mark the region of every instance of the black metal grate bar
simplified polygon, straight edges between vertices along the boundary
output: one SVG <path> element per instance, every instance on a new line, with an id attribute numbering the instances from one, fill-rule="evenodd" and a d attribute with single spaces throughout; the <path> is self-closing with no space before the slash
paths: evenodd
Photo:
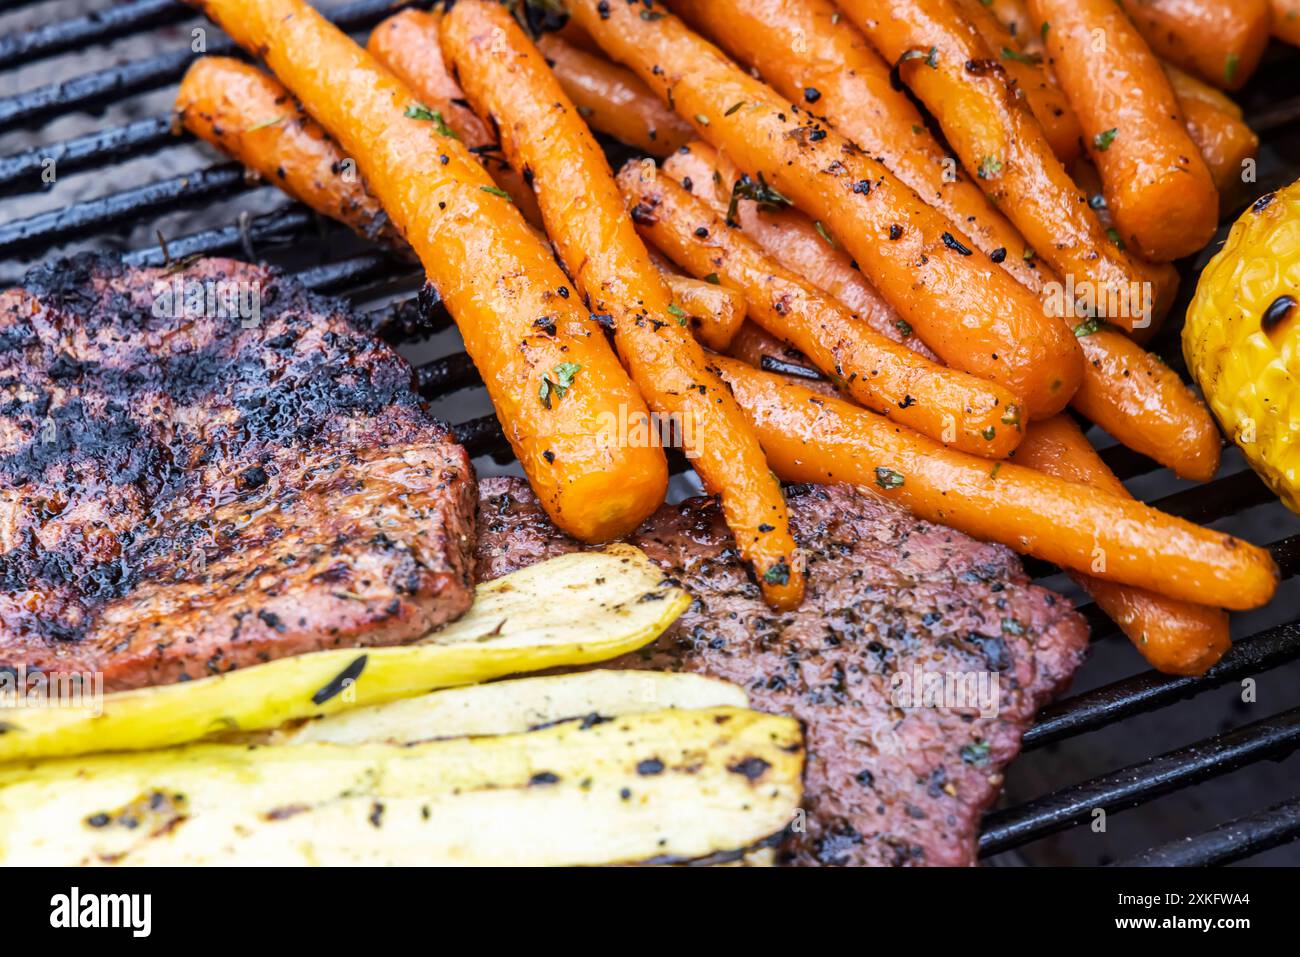
<path id="1" fill-rule="evenodd" d="M 1227 864 L 1238 861 L 1300 838 L 1300 796 L 1277 804 L 1258 814 L 1242 817 L 1198 835 L 1169 843 L 1116 863 L 1121 867 L 1202 867 Z"/>
<path id="2" fill-rule="evenodd" d="M 1300 746 L 1300 707 L 1065 789 L 1024 804 L 986 816 L 979 843 L 981 856 L 998 853 L 1063 830 L 1085 819 L 1097 808 L 1113 812 L 1134 807 L 1177 789 L 1220 776 L 1257 761 L 1287 755 Z"/>
<path id="3" fill-rule="evenodd" d="M 97 108 L 112 100 L 158 88 L 179 79 L 198 53 L 183 49 L 39 87 L 0 99 L 0 132 L 31 124 L 43 123 L 67 113 Z M 430 2 L 410 2 L 406 0 L 355 0 L 333 12 L 332 20 L 344 30 L 365 29 L 392 12 L 411 6 L 428 6 Z M 203 53 L 228 55 L 239 51 L 226 36 L 214 36 L 207 40 Z"/>
<path id="4" fill-rule="evenodd" d="M 185 131 L 173 135 L 171 116 L 163 116 L 138 121 L 89 134 L 58 143 L 37 147 L 0 159 L 0 196 L 51 189 L 55 183 L 43 180 L 43 175 L 51 161 L 56 176 L 88 169 L 93 169 L 148 153 L 172 144 L 184 142 L 193 138 Z"/>
<path id="5" fill-rule="evenodd" d="M 79 238 L 126 221 L 138 221 L 144 216 L 172 210 L 230 194 L 244 187 L 247 173 L 239 163 L 226 163 L 106 196 L 0 225 L 0 255 L 18 253 L 29 254 L 44 250 L 64 239 Z"/>
<path id="6" fill-rule="evenodd" d="M 1291 623 L 1273 628 L 1250 639 L 1236 643 L 1218 664 L 1202 677 L 1175 677 L 1151 671 L 1051 704 L 1040 712 L 1035 724 L 1024 735 L 1022 745 L 1026 750 L 1079 735 L 1131 716 L 1160 708 L 1245 677 L 1254 676 L 1300 657 L 1300 624 Z"/>
<path id="7" fill-rule="evenodd" d="M 24 32 L 0 37 L 0 69 L 9 69 L 43 58 L 98 43 L 104 43 L 145 29 L 174 23 L 197 16 L 197 12 L 174 0 L 131 0 L 77 17 L 55 22 Z"/>
<path id="8" fill-rule="evenodd" d="M 247 246 L 254 248 L 260 244 L 282 242 L 302 233 L 315 222 L 315 214 L 304 207 L 294 204 L 248 220 L 246 224 L 223 227 L 169 240 L 162 244 L 133 251 L 122 258 L 132 266 L 159 266 L 189 257 L 227 252 Z"/>

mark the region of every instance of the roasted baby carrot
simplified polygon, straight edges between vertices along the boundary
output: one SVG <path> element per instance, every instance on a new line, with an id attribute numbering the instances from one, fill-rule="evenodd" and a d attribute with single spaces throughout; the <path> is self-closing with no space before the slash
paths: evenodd
<path id="1" fill-rule="evenodd" d="M 1112 0 L 1030 0 L 1030 10 L 1038 22 L 1049 24 L 1046 40 L 1050 64 L 1080 121 L 1089 153 L 1102 175 L 1107 203 L 1121 238 L 1151 260 L 1168 261 L 1196 252 L 1207 244 L 1218 225 L 1219 200 L 1212 176 L 1186 129 L 1177 100 L 1161 66 L 1122 9 Z"/>
<path id="2" fill-rule="evenodd" d="M 1267 45 L 1273 20 L 1269 0 L 1124 0 L 1123 9 L 1155 53 L 1222 89 L 1239 89 L 1254 72 Z"/>
<path id="3" fill-rule="evenodd" d="M 641 163 L 629 162 L 617 177 L 637 227 L 654 245 L 695 276 L 711 275 L 744 293 L 750 320 L 800 351 L 859 403 L 941 442 L 986 458 L 1003 458 L 1019 443 L 1021 413 L 1014 396 L 996 385 L 934 363 L 873 331 L 829 296 L 772 259 L 750 237 L 729 228 L 705 203 L 684 190 L 673 178 Z"/>
<path id="4" fill-rule="evenodd" d="M 570 0 L 570 13 L 614 59 L 629 66 L 693 125 L 700 136 L 727 153 L 764 190 L 776 190 L 815 217 L 852 256 L 888 302 L 949 365 L 1001 385 L 1019 397 L 1030 417 L 1045 417 L 1062 408 L 1077 387 L 1082 371 L 1081 353 L 1068 327 L 1045 316 L 1035 296 L 991 261 L 954 237 L 945 219 L 881 165 L 805 109 L 788 103 L 655 3 L 633 6 L 601 0 Z"/>
<path id="5" fill-rule="evenodd" d="M 388 18 L 375 27 L 367 41 L 367 50 L 421 98 L 422 105 L 459 137 L 478 157 L 498 185 L 505 190 L 531 224 L 540 225 L 540 216 L 535 199 L 524 177 L 508 166 L 500 152 L 496 134 L 465 103 L 459 84 L 447 69 L 440 44 L 440 27 L 443 15 L 440 10 L 424 11 L 408 9 Z"/>
<path id="6" fill-rule="evenodd" d="M 703 344 L 714 351 L 725 351 L 745 321 L 746 305 L 743 295 L 738 291 L 710 282 L 664 272 L 663 278 L 671 291 L 674 302 L 688 315 L 688 325 Z"/>
<path id="7" fill-rule="evenodd" d="M 1014 84 L 1015 93 L 1022 96 L 1039 124 L 1059 161 L 1067 168 L 1079 157 L 1082 149 L 1082 132 L 1077 118 L 1056 82 L 1044 69 L 1041 56 L 1026 53 L 1008 28 L 1000 22 L 983 0 L 955 0 L 959 11 L 976 29 Z"/>
<path id="8" fill-rule="evenodd" d="M 1176 374 L 1125 337 L 1095 321 L 1069 317 L 1077 333 L 1098 332 L 1079 341 L 1087 347 L 1083 383 L 1073 403 L 1130 446 L 1162 464 L 1193 476 L 1211 476 L 1218 467 L 1218 434 L 1203 403 L 1183 386 Z M 690 146 L 688 152 L 676 154 L 664 166 L 691 169 L 695 196 L 710 197 L 715 211 L 722 208 L 717 190 L 707 187 L 714 181 L 712 159 L 725 166 L 727 160 L 707 147 Z M 824 241 L 818 246 L 807 246 L 801 265 L 792 270 L 806 278 L 820 274 L 824 267 L 818 263 L 833 256 L 833 251 Z M 1057 316 L 1070 316 L 1064 294 L 1057 303 L 1045 299 L 1044 305 Z M 909 342 L 917 339 L 905 323 Z"/>
<path id="9" fill-rule="evenodd" d="M 1230 647 L 1228 616 L 1220 609 L 1171 599 L 1146 590 L 1099 579 L 1073 571 L 1071 577 L 1094 598 L 1100 608 L 1120 627 L 1147 660 L 1161 672 L 1183 675 L 1199 675 L 1215 664 Z M 1013 456 L 1013 462 L 1067 481 L 1085 484 L 1116 496 L 1131 497 L 1121 481 L 1113 475 L 1071 418 L 1063 415 L 1031 425 L 1024 440 Z"/>
<path id="10" fill-rule="evenodd" d="M 644 152 L 660 157 L 668 155 L 692 138 L 693 130 L 668 108 L 631 72 L 572 44 L 555 34 L 543 34 L 537 43 L 561 86 L 590 126 Z"/>
<path id="11" fill-rule="evenodd" d="M 283 85 L 257 68 L 232 58 L 208 56 L 195 61 L 182 79 L 174 106 L 182 125 L 193 134 L 222 150 L 297 200 L 331 218 L 339 220 L 364 237 L 391 245 L 401 242 L 377 201 L 368 193 L 355 169 L 346 166 L 346 158 L 322 128 L 299 108 Z"/>
<path id="12" fill-rule="evenodd" d="M 805 574 L 790 530 L 783 494 L 751 427 L 685 325 L 685 318 L 635 230 L 601 149 L 540 54 L 503 6 L 484 0 L 460 0 L 445 20 L 443 42 L 469 98 L 481 114 L 493 117 L 501 132 L 504 150 L 518 168 L 530 170 L 547 230 L 570 274 L 594 312 L 611 315 L 618 350 L 654 412 L 674 418 L 690 441 L 686 450 L 707 489 L 720 496 L 722 510 L 742 557 L 751 564 L 769 605 L 789 610 L 801 601 Z"/>
<path id="13" fill-rule="evenodd" d="M 998 250 L 1002 267 L 1037 293 L 1046 278 L 1037 260 L 1025 257 L 1026 242 L 931 135 L 917 107 L 893 84 L 889 68 L 855 27 L 845 20 L 832 0 L 675 0 L 671 5 L 682 17 L 760 75 L 784 97 L 827 119 L 838 131 L 888 168 L 898 179 L 947 218 L 950 231 L 986 255 Z"/>
<path id="14" fill-rule="evenodd" d="M 766 204 L 737 195 L 733 208 L 730 195 L 741 176 L 731 163 L 706 143 L 695 140 L 666 159 L 661 169 L 720 215 L 728 216 L 772 258 L 836 298 L 875 331 L 933 359 L 937 358 L 918 336 L 902 334 L 907 325 L 854 266 L 852 258 L 806 215 L 790 206 Z"/>
<path id="15" fill-rule="evenodd" d="M 1187 130 L 1209 168 L 1220 198 L 1220 215 L 1229 215 L 1242 196 L 1247 179 L 1245 174 L 1258 154 L 1259 138 L 1243 119 L 1240 107 L 1220 91 L 1167 62 L 1163 67 L 1178 100 Z"/>
<path id="16" fill-rule="evenodd" d="M 1072 402 L 1075 408 L 1128 447 L 1172 468 L 1181 477 L 1203 481 L 1211 479 L 1218 469 L 1222 439 L 1208 408 L 1171 368 L 1117 331 L 1083 322 L 1079 339 L 1091 370 Z"/>
<path id="17" fill-rule="evenodd" d="M 844 401 L 820 395 L 732 359 L 719 359 L 719 369 L 759 432 L 771 463 L 784 480 L 796 482 L 847 482 L 869 487 L 920 517 L 1105 580 L 1149 590 L 1176 599 L 1232 609 L 1255 608 L 1269 601 L 1277 587 L 1278 569 L 1267 552 L 1240 539 L 1161 513 L 1141 503 L 1010 463 L 993 463 L 950 449 Z"/>
<path id="18" fill-rule="evenodd" d="M 552 254 L 460 140 L 448 135 L 422 113 L 417 96 L 361 48 L 301 0 L 206 0 L 202 7 L 240 46 L 257 52 L 289 90 L 356 161 L 367 184 L 421 260 L 462 333 L 468 353 L 482 375 L 506 435 L 544 507 L 559 527 L 588 542 L 626 535 L 663 501 L 668 468 L 661 449 L 629 447 L 606 427 L 610 415 L 648 419 L 645 403 L 555 262 Z"/>
<path id="19" fill-rule="evenodd" d="M 839 0 L 842 7 L 937 118 L 949 142 L 968 171 L 1014 223 L 1036 252 L 1075 288 L 1089 287 L 1110 307 L 1106 317 L 1127 329 L 1145 324 L 1167 305 L 1169 276 L 1129 257 L 1105 230 L 1053 152 L 1049 142 L 1028 108 L 1016 97 L 1000 60 L 949 0 Z"/>

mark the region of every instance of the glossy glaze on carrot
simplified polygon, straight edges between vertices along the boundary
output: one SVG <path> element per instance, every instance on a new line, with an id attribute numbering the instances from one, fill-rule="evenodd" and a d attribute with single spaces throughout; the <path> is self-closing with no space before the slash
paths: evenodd
<path id="1" fill-rule="evenodd" d="M 897 66 L 900 77 L 931 110 L 966 169 L 1011 220 L 1032 247 L 1072 288 L 1091 287 L 1110 320 L 1126 328 L 1147 323 L 1164 306 L 1169 279 L 1158 269 L 1133 259 L 1109 236 L 1058 159 L 1032 112 L 1017 96 L 997 55 L 954 5 L 953 0 L 839 0 L 848 17 L 861 28 L 882 55 Z"/>
<path id="2" fill-rule="evenodd" d="M 503 147 L 515 165 L 530 173 L 548 231 L 566 267 L 594 313 L 611 315 L 618 351 L 654 412 L 671 417 L 682 428 L 684 448 L 707 489 L 718 496 L 739 553 L 752 567 L 769 604 L 787 610 L 801 602 L 805 574 L 790 529 L 783 494 L 752 428 L 686 326 L 686 321 L 637 233 L 600 147 L 539 52 L 504 8 L 487 0 L 460 0 L 444 22 L 444 45 L 471 102 L 501 130 Z"/>
<path id="3" fill-rule="evenodd" d="M 630 71 L 570 43 L 556 34 L 543 34 L 536 42 L 565 92 L 590 126 L 648 154 L 662 157 L 669 155 L 693 137 L 691 127 L 669 109 Z"/>
<path id="4" fill-rule="evenodd" d="M 675 180 L 659 171 L 630 162 L 617 177 L 636 225 L 650 241 L 695 276 L 710 275 L 744 293 L 751 321 L 799 350 L 859 403 L 955 448 L 990 458 L 1003 458 L 1019 443 L 1021 413 L 1012 394 L 994 385 L 934 363 L 873 331 L 829 296 L 766 255 L 752 239 L 731 228 L 703 202 L 684 190 Z"/>
<path id="5" fill-rule="evenodd" d="M 1073 572 L 1070 576 L 1091 595 L 1101 609 L 1120 627 L 1141 653 L 1156 669 L 1169 674 L 1201 675 L 1216 663 L 1230 647 L 1228 616 L 1223 610 L 1176 600 L 1145 590 Z M 1117 496 L 1131 497 L 1124 485 L 1111 472 L 1071 418 L 1060 416 L 1031 425 L 1024 440 L 1012 458 L 1017 463 L 1067 481 L 1083 483 Z"/>
<path id="6" fill-rule="evenodd" d="M 826 231 L 848 250 L 881 294 L 948 364 L 1002 385 L 1018 396 L 1031 417 L 1044 417 L 1062 409 L 1077 387 L 1082 373 L 1082 355 L 1068 327 L 1045 316 L 1037 298 L 991 260 L 952 236 L 945 219 L 888 171 L 803 107 L 791 104 L 745 72 L 656 3 L 636 7 L 593 0 L 571 0 L 570 13 L 613 58 L 628 65 L 694 126 L 699 135 L 724 151 L 759 183 L 776 190 L 821 221 Z"/>
<path id="7" fill-rule="evenodd" d="M 1107 203 L 1122 241 L 1146 258 L 1166 262 L 1197 252 L 1208 243 L 1218 225 L 1218 194 L 1208 167 L 1187 131 L 1178 102 L 1160 64 L 1124 12 L 1113 0 L 1029 0 L 1029 8 L 1037 22 L 1047 24 L 1045 39 L 1050 64 L 1081 124 L 1086 148 L 1102 176 Z"/>
<path id="8" fill-rule="evenodd" d="M 1010 463 L 992 463 L 942 446 L 870 412 L 814 392 L 731 359 L 719 359 L 720 370 L 758 430 L 774 469 L 787 481 L 858 484 L 867 487 L 922 517 L 1095 577 L 1145 589 L 1183 601 L 1236 609 L 1256 608 L 1268 602 L 1277 589 L 1278 571 L 1268 552 L 1235 537 L 1170 516 L 1135 501 Z"/>
<path id="9" fill-rule="evenodd" d="M 358 165 L 370 189 L 421 260 L 460 329 L 468 352 L 482 375 L 506 435 L 546 510 L 560 528 L 585 541 L 601 541 L 629 533 L 662 502 L 667 482 L 667 464 L 659 448 L 630 448 L 605 428 L 608 414 L 649 415 L 645 404 L 605 340 L 601 329 L 581 306 L 550 252 L 460 139 L 445 134 L 421 113 L 417 96 L 373 58 L 301 0 L 207 0 L 202 9 L 242 46 L 257 53 Z M 554 321 L 554 332 L 535 324 L 543 316 Z"/>
<path id="10" fill-rule="evenodd" d="M 183 77 L 174 105 L 183 127 L 261 175 L 263 179 L 316 211 L 345 224 L 364 237 L 389 245 L 401 242 L 376 199 L 367 192 L 359 174 L 324 130 L 300 109 L 286 89 L 273 78 L 252 65 L 231 58 L 210 56 L 196 60 Z"/>
<path id="11" fill-rule="evenodd" d="M 867 151 L 948 220 L 951 232 L 986 254 L 1002 249 L 1001 266 L 1030 289 L 1037 292 L 1047 277 L 1037 260 L 1025 258 L 1026 241 L 937 142 L 913 102 L 893 84 L 889 67 L 831 0 L 676 0 L 670 5 L 681 16 L 745 65 L 753 68 L 782 96 L 826 118 L 840 133 Z"/>
<path id="12" fill-rule="evenodd" d="M 540 213 L 530 188 L 520 173 L 509 167 L 500 152 L 497 135 L 466 105 L 459 85 L 447 68 L 440 46 L 440 27 L 443 15 L 440 10 L 424 11 L 408 9 L 386 19 L 374 28 L 367 42 L 367 50 L 421 98 L 422 104 L 439 115 L 450 129 L 474 152 L 497 184 L 506 191 L 525 217 L 535 226 L 541 226 Z"/>

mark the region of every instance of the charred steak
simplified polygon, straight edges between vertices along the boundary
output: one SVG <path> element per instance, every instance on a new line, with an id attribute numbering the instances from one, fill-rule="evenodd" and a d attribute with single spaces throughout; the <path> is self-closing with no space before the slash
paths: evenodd
<path id="1" fill-rule="evenodd" d="M 475 482 L 467 455 L 410 389 L 410 366 L 381 342 L 351 325 L 339 306 L 264 268 L 210 259 L 174 269 L 129 269 L 107 258 L 86 256 L 33 271 L 22 287 L 0 294 L 0 668 L 102 673 L 108 691 L 186 680 L 315 649 L 402 643 L 463 612 L 470 605 Z"/>
<path id="2" fill-rule="evenodd" d="M 796 834 L 785 853 L 791 864 L 960 865 L 975 863 L 979 820 L 1000 789 L 1002 769 L 1019 751 L 1021 736 L 1038 708 L 1069 681 L 1087 646 L 1087 626 L 1065 600 L 1031 583 L 1011 551 L 917 519 L 869 493 L 847 486 L 804 486 L 788 492 L 792 530 L 809 558 L 807 596 L 792 614 L 771 611 L 734 551 L 731 536 L 711 498 L 662 509 L 629 539 L 695 595 L 694 604 L 655 645 L 613 663 L 617 667 L 699 672 L 738 683 L 759 710 L 796 715 L 807 727 L 806 832 Z M 580 546 L 554 529 L 522 481 L 490 478 L 481 484 L 477 570 L 484 580 Z M 951 675 L 969 691 L 974 681 L 996 690 L 993 709 L 977 694 L 949 698 L 934 689 Z"/>

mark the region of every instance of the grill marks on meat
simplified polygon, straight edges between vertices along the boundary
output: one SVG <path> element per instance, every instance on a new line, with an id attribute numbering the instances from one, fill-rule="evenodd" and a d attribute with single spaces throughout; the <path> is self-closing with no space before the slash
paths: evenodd
<path id="1" fill-rule="evenodd" d="M 21 288 L 0 294 L 0 667 L 102 672 L 108 691 L 196 678 L 304 651 L 405 642 L 462 613 L 471 602 L 474 477 L 467 455 L 410 389 L 411 368 L 383 343 L 352 326 L 338 305 L 264 269 L 227 260 L 206 260 L 173 270 L 129 270 L 107 257 L 87 256 L 35 270 Z M 164 286 L 177 282 L 238 283 L 260 297 L 260 317 L 183 314 L 153 306 Z"/>
<path id="2" fill-rule="evenodd" d="M 973 865 L 979 821 L 1000 790 L 1002 769 L 1018 753 L 1021 737 L 1039 707 L 1067 684 L 1087 648 L 1087 626 L 1063 598 L 1030 583 L 1015 555 L 1001 546 L 981 544 L 953 530 L 918 520 L 868 492 L 845 486 L 804 486 L 788 491 L 792 529 L 809 559 L 807 597 L 800 609 L 783 615 L 771 611 L 735 553 L 719 510 L 709 498 L 659 510 L 630 540 L 696 596 L 692 606 L 655 645 L 613 663 L 617 667 L 698 672 L 738 683 L 759 710 L 795 715 L 806 724 L 809 753 L 804 805 L 808 813 L 807 833 L 795 835 L 786 852 L 789 862 L 807 865 Z M 554 530 L 522 481 L 490 479 L 482 484 L 479 517 L 478 575 L 484 580 L 580 546 Z M 1000 694 L 997 715 L 980 715 L 977 708 L 895 708 L 895 677 L 919 670 L 929 673 L 997 675 Z"/>

